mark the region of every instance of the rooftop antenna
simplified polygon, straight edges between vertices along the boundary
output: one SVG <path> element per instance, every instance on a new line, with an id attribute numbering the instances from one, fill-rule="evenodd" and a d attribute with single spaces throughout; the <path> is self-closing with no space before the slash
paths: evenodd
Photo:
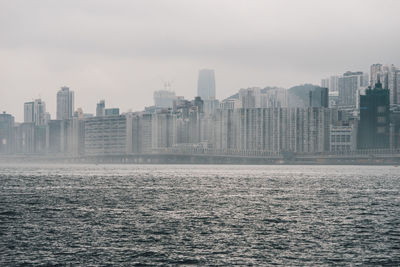
<path id="1" fill-rule="evenodd" d="M 171 91 L 171 89 L 173 81 L 164 81 L 164 89 L 168 91 Z"/>

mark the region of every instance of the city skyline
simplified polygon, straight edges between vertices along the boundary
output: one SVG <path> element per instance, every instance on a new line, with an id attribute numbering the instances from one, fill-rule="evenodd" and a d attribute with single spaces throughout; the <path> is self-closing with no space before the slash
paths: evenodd
<path id="1" fill-rule="evenodd" d="M 147 107 L 153 106 L 155 102 L 154 93 L 166 91 L 173 93 L 177 97 L 183 97 L 187 99 L 193 98 L 198 95 L 198 82 L 199 76 L 196 79 L 196 84 L 193 88 L 194 94 L 184 95 L 177 95 L 175 89 L 171 86 L 171 82 L 164 82 L 164 88 L 157 89 L 153 91 L 153 95 L 151 100 L 148 104 L 144 104 L 136 109 L 131 107 L 121 108 L 120 104 L 110 101 L 106 99 L 109 105 L 117 107 L 120 109 L 121 113 L 144 110 Z M 85 113 L 96 115 L 97 113 L 96 107 L 99 102 L 105 100 L 103 96 L 98 96 L 96 101 L 89 106 L 77 106 L 74 104 L 78 99 L 74 96 L 77 91 L 79 97 L 79 89 L 76 90 L 69 86 L 64 85 L 57 88 L 53 92 L 56 97 L 53 102 L 57 104 L 57 94 L 66 88 L 72 93 L 72 114 L 80 108 Z M 51 116 L 51 119 L 57 119 L 57 105 L 51 110 L 47 108 L 49 106 L 54 106 L 46 100 L 51 97 L 44 98 L 40 95 L 38 98 L 34 98 L 30 100 L 18 103 L 22 105 L 21 112 L 17 112 L 13 113 L 8 110 L 1 110 L 1 112 L 5 112 L 13 115 L 16 122 L 24 122 L 24 103 L 28 103 L 39 100 L 44 102 L 46 106 L 46 112 Z M 255 87 L 248 86 L 241 88 L 235 88 L 225 96 L 221 98 L 215 98 L 218 100 L 226 99 L 233 95 L 242 89 L 255 88 Z M 371 67 L 376 65 L 387 66 L 393 66 L 396 64 L 374 63 L 369 66 L 365 72 L 361 71 L 360 73 L 365 73 L 362 75 L 370 75 Z M 292 87 L 305 84 L 311 84 L 323 87 L 324 83 L 326 79 L 321 77 L 319 81 L 315 83 L 308 82 L 293 85 Z M 352 72 L 348 70 L 340 74 L 338 73 L 328 75 L 328 76 L 341 78 L 344 74 Z M 203 70 L 209 70 L 213 72 L 216 70 L 206 69 L 198 69 L 197 75 Z M 264 85 L 256 88 L 262 88 L 274 87 L 275 86 Z M 215 89 L 218 96 L 218 88 L 216 85 Z M 362 84 L 365 86 L 372 81 Z M 287 86 L 286 90 L 292 88 Z M 217 81 L 216 75 L 213 78 Z M 168 88 L 165 88 L 166 84 Z"/>
<path id="2" fill-rule="evenodd" d="M 171 79 L 175 93 L 192 99 L 196 94 L 197 71 L 203 68 L 215 69 L 217 78 L 217 98 L 224 99 L 241 88 L 275 86 L 288 88 L 295 85 L 307 83 L 318 84 L 321 78 L 347 71 L 368 71 L 368 66 L 374 62 L 400 64 L 398 49 L 399 45 L 398 28 L 400 18 L 396 12 L 400 7 L 399 1 L 362 1 L 304 1 L 300 3 L 287 1 L 250 1 L 242 2 L 220 1 L 216 3 L 210 1 L 192 2 L 170 1 L 163 3 L 152 1 L 141 3 L 126 1 L 116 1 L 111 4 L 105 1 L 73 1 L 53 3 L 47 2 L 38 5 L 25 1 L 1 1 L 0 12 L 2 36 L 0 36 L 1 73 L 0 93 L 1 109 L 13 114 L 21 122 L 23 110 L 17 104 L 22 98 L 24 103 L 41 97 L 47 104 L 46 108 L 51 114 L 55 114 L 54 91 L 65 85 L 76 91 L 76 107 L 83 107 L 85 112 L 95 113 L 95 105 L 99 99 L 106 99 L 110 106 L 119 106 L 122 111 L 137 110 L 152 104 L 153 92 L 162 88 L 163 82 Z"/>

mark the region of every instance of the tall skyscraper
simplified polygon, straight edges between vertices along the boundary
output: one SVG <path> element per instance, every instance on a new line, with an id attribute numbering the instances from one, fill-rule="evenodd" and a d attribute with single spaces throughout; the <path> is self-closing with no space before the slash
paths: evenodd
<path id="1" fill-rule="evenodd" d="M 106 115 L 105 114 L 105 100 L 101 100 L 99 101 L 101 102 L 97 103 L 96 110 L 96 115 L 97 117 L 102 116 Z"/>
<path id="2" fill-rule="evenodd" d="M 357 95 L 359 94 L 359 90 L 363 83 L 363 79 L 364 77 L 363 72 L 353 72 L 347 71 L 347 72 L 343 74 L 343 77 L 338 78 L 338 87 L 339 91 L 338 104 L 339 106 L 343 106 L 356 107 L 357 105 Z"/>
<path id="3" fill-rule="evenodd" d="M 64 86 L 57 92 L 57 114 L 56 119 L 59 120 L 71 119 L 73 117 L 74 107 L 74 92 L 69 90 L 69 88 Z"/>
<path id="4" fill-rule="evenodd" d="M 25 102 L 24 105 L 24 121 L 25 123 L 29 123 L 34 122 L 34 103 L 33 101 L 31 102 Z"/>
<path id="5" fill-rule="evenodd" d="M 360 118 L 357 141 L 359 149 L 374 149 L 389 148 L 389 90 L 383 88 L 378 78 L 378 82 L 375 86 L 374 89 L 368 88 L 365 95 L 360 95 Z"/>
<path id="6" fill-rule="evenodd" d="M 35 123 L 35 125 L 45 125 L 47 120 L 46 115 L 46 107 L 45 102 L 40 99 L 36 99 L 35 101 L 29 102 L 24 103 L 24 122 Z"/>
<path id="7" fill-rule="evenodd" d="M 400 104 L 400 88 L 398 79 L 400 70 L 396 68 L 393 64 L 391 65 L 373 64 L 370 68 L 370 86 L 373 87 L 379 80 L 382 84 L 383 89 L 389 89 L 390 95 L 390 104 Z"/>
<path id="8" fill-rule="evenodd" d="M 197 95 L 201 97 L 204 101 L 213 100 L 216 98 L 216 94 L 215 75 L 214 70 L 207 69 L 203 69 L 199 71 Z"/>

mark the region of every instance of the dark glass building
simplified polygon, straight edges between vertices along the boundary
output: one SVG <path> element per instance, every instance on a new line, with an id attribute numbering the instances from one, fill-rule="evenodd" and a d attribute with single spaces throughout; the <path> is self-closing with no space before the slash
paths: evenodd
<path id="1" fill-rule="evenodd" d="M 323 107 L 327 108 L 329 107 L 329 103 L 328 88 L 318 87 L 313 89 L 309 92 L 309 106 L 312 107 Z"/>
<path id="2" fill-rule="evenodd" d="M 382 83 L 377 82 L 374 89 L 368 88 L 365 95 L 360 95 L 360 120 L 358 129 L 357 148 L 360 149 L 378 149 L 389 148 L 390 135 L 389 106 L 390 101 L 389 97 L 390 95 L 388 89 L 382 89 Z"/>

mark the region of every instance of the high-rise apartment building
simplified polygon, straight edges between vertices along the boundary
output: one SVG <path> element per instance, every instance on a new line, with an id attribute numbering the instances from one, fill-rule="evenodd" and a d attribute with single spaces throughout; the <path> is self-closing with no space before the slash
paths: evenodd
<path id="1" fill-rule="evenodd" d="M 351 72 L 349 71 L 345 73 L 344 72 L 343 77 L 338 78 L 338 89 L 339 93 L 338 100 L 338 105 L 341 106 L 352 107 L 356 107 L 357 105 L 357 100 L 359 93 L 359 91 L 363 84 L 366 84 L 363 80 L 364 77 L 363 72 Z"/>
<path id="2" fill-rule="evenodd" d="M 197 94 L 199 96 L 205 101 L 211 100 L 215 100 L 216 98 L 216 92 L 215 75 L 214 70 L 208 69 L 203 69 L 199 71 L 198 79 L 198 83 Z"/>
<path id="3" fill-rule="evenodd" d="M 390 104 L 393 105 L 400 104 L 400 80 L 399 82 L 400 74 L 400 70 L 393 65 L 372 64 L 370 68 L 370 87 L 374 87 L 379 80 L 382 84 L 382 88 L 389 90 L 390 98 Z"/>
<path id="4" fill-rule="evenodd" d="M 70 119 L 73 117 L 74 107 L 74 92 L 69 89 L 70 88 L 63 86 L 57 93 L 57 112 L 56 116 L 57 120 L 61 120 Z"/>
<path id="5" fill-rule="evenodd" d="M 31 102 L 25 102 L 24 105 L 24 122 L 27 123 L 33 123 L 34 121 L 34 103 L 33 101 Z"/>
<path id="6" fill-rule="evenodd" d="M 261 107 L 261 88 L 255 87 L 252 88 L 242 89 L 239 90 L 239 100 L 240 100 L 242 104 L 242 108 L 257 108 Z"/>
<path id="7" fill-rule="evenodd" d="M 389 118 L 389 89 L 384 89 L 378 78 L 378 82 L 373 89 L 369 88 L 366 90 L 366 94 L 360 96 L 360 120 L 358 130 L 357 147 L 360 149 L 374 149 L 389 148 L 389 135 L 390 137 L 389 126 L 390 123 Z"/>
<path id="8" fill-rule="evenodd" d="M 27 123 L 33 123 L 36 125 L 45 125 L 47 121 L 46 107 L 45 102 L 40 99 L 36 99 L 36 100 L 29 102 L 24 103 L 24 122 Z"/>
<path id="9" fill-rule="evenodd" d="M 100 100 L 98 104 L 97 102 L 96 110 L 96 114 L 97 118 L 99 116 L 104 116 L 105 114 L 105 100 Z"/>
<path id="10" fill-rule="evenodd" d="M 0 154 L 10 154 L 14 152 L 14 117 L 11 115 L 4 112 L 0 115 Z"/>
<path id="11" fill-rule="evenodd" d="M 86 155 L 101 155 L 120 154 L 124 154 L 128 152 L 127 145 L 127 130 L 133 130 L 131 128 L 127 129 L 127 119 L 125 115 L 118 116 L 108 116 L 94 117 L 85 119 L 84 128 L 84 142 L 85 146 L 84 150 Z"/>

